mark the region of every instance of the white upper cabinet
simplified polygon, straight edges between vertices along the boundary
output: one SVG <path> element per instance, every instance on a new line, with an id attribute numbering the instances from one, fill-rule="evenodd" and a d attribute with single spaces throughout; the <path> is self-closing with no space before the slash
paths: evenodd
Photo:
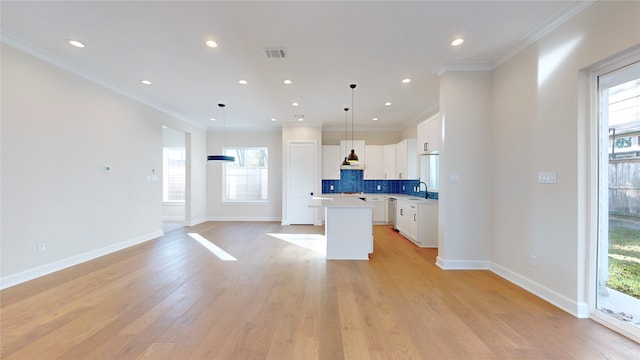
<path id="1" fill-rule="evenodd" d="M 426 150 L 428 146 L 428 120 L 425 120 L 417 125 L 417 154 L 425 154 L 427 150 Z"/>
<path id="2" fill-rule="evenodd" d="M 395 175 L 395 179 L 418 179 L 417 166 L 416 139 L 405 139 L 395 145 L 395 157 L 396 161 L 395 168 L 396 168 Z"/>
<path id="3" fill-rule="evenodd" d="M 396 159 L 395 150 L 396 144 L 390 144 L 388 145 L 382 145 L 382 175 L 381 179 L 395 179 L 396 175 L 396 170 L 395 165 Z"/>
<path id="4" fill-rule="evenodd" d="M 365 145 L 365 155 L 367 162 L 365 163 L 364 174 L 364 179 L 384 179 L 383 174 L 383 145 Z"/>
<path id="5" fill-rule="evenodd" d="M 356 164 L 362 165 L 366 164 L 365 141 L 363 140 L 341 140 L 340 144 L 341 154 L 341 162 L 347 157 L 352 149 L 354 149 L 357 156 L 358 156 L 359 160 Z"/>
<path id="6" fill-rule="evenodd" d="M 435 114 L 426 120 L 417 125 L 417 154 L 438 154 L 439 152 L 441 140 L 441 123 L 439 114 Z"/>
<path id="7" fill-rule="evenodd" d="M 339 145 L 322 145 L 322 179 L 333 180 L 340 180 L 340 166 L 345 157 L 341 153 Z"/>

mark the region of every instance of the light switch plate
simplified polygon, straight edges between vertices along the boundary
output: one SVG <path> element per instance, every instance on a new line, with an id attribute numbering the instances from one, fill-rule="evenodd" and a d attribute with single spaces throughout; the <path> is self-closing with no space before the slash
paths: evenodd
<path id="1" fill-rule="evenodd" d="M 546 171 L 544 172 L 538 172 L 538 183 L 543 184 L 553 184 L 557 183 L 557 179 L 556 172 L 554 171 Z"/>

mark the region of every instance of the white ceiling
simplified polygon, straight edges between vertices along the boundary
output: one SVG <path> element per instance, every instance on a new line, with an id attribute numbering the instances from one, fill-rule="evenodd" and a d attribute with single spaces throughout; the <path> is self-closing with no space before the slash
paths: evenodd
<path id="1" fill-rule="evenodd" d="M 590 3 L 571 1 L 413 1 L 308 1 L 286 2 L 275 1 L 239 2 L 206 1 L 66 2 L 22 2 L 2 1 L 0 5 L 2 41 L 16 46 L 203 128 L 215 128 L 224 125 L 217 103 L 226 103 L 226 128 L 270 128 L 298 122 L 294 116 L 302 113 L 306 124 L 321 124 L 328 129 L 345 129 L 344 107 L 351 107 L 350 83 L 356 83 L 354 121 L 356 129 L 397 130 L 436 111 L 439 96 L 437 71 L 444 67 L 489 68 L 501 62 L 547 29 L 565 20 Z M 268 59 L 263 49 L 272 47 L 286 48 L 286 59 Z M 448 44 L 457 36 L 464 36 L 465 44 L 455 48 Z M 81 40 L 87 47 L 80 49 L 68 45 L 67 39 Z M 220 45 L 211 49 L 204 44 L 210 38 Z M 283 79 L 292 79 L 293 85 L 283 85 Z M 142 78 L 150 80 L 152 85 L 141 85 Z M 400 82 L 406 77 L 413 79 L 408 85 Z M 239 85 L 239 79 L 247 79 L 248 85 Z"/>

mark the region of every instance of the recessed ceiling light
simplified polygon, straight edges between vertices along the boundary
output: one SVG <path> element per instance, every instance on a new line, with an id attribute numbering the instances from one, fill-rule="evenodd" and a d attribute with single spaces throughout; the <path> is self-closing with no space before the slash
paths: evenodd
<path id="1" fill-rule="evenodd" d="M 376 117 L 373 117 L 372 119 L 373 121 L 377 121 L 380 120 Z"/>
<path id="2" fill-rule="evenodd" d="M 283 82 L 285 85 L 289 85 L 292 84 L 292 81 L 288 79 L 284 79 L 286 80 L 283 80 Z"/>
<path id="3" fill-rule="evenodd" d="M 460 38 L 457 38 L 451 42 L 451 46 L 459 46 L 463 44 L 464 43 L 464 39 Z"/>
<path id="4" fill-rule="evenodd" d="M 143 84 L 147 85 L 151 85 L 151 82 L 148 80 L 141 80 L 140 82 Z"/>
<path id="5" fill-rule="evenodd" d="M 277 121 L 277 119 L 275 118 L 271 118 L 272 123 L 273 122 Z"/>
<path id="6" fill-rule="evenodd" d="M 242 85 L 246 85 L 248 82 L 246 80 L 242 79 L 237 82 Z"/>
<path id="7" fill-rule="evenodd" d="M 385 102 L 384 105 L 386 106 L 390 106 L 393 104 L 390 102 Z"/>
<path id="8" fill-rule="evenodd" d="M 214 118 L 210 118 L 211 121 L 216 121 L 216 119 Z"/>
<path id="9" fill-rule="evenodd" d="M 292 106 L 299 106 L 299 103 L 295 102 L 294 103 L 293 101 Z"/>
<path id="10" fill-rule="evenodd" d="M 402 80 L 402 83 L 406 84 L 411 82 L 411 79 L 410 78 L 406 78 Z"/>
<path id="11" fill-rule="evenodd" d="M 215 48 L 219 45 L 214 41 L 212 40 L 208 40 L 207 42 L 206 40 L 206 45 L 211 48 Z"/>
<path id="12" fill-rule="evenodd" d="M 68 43 L 73 46 L 76 47 L 80 48 L 84 48 L 85 46 L 82 42 L 75 40 L 68 40 Z"/>
<path id="13" fill-rule="evenodd" d="M 299 120 L 300 122 L 304 121 L 304 118 L 298 118 L 298 122 Z"/>

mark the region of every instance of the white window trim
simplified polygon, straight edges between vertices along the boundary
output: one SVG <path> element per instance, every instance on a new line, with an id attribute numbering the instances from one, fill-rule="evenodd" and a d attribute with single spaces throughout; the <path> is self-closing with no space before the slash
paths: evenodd
<path id="1" fill-rule="evenodd" d="M 269 191 L 266 200 L 231 200 L 226 198 L 226 193 L 227 177 L 226 171 L 227 167 L 225 162 L 224 164 L 223 162 L 221 172 L 222 176 L 221 187 L 221 205 L 225 206 L 234 205 L 249 205 L 264 206 L 269 204 Z M 267 152 L 269 152 L 269 148 L 265 146 L 232 146 L 228 147 L 224 147 L 222 150 L 224 155 L 228 149 L 235 149 L 239 148 L 248 149 L 267 149 Z M 267 179 L 269 180 L 270 176 L 268 174 Z M 267 165 L 267 170 L 269 169 L 269 165 Z"/>

